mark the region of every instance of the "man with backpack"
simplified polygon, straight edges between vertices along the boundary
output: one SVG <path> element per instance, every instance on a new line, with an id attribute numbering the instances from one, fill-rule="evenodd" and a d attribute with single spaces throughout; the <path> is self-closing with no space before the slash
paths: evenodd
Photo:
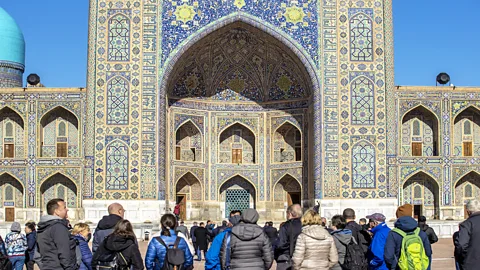
<path id="1" fill-rule="evenodd" d="M 351 230 L 345 229 L 346 221 L 342 215 L 336 215 L 332 217 L 331 223 L 331 227 L 332 231 L 331 234 L 335 242 L 338 254 L 338 263 L 331 270 L 340 270 L 344 269 L 355 270 L 367 270 L 367 262 L 364 255 L 363 251 L 356 241 L 352 234 Z"/>
<path id="2" fill-rule="evenodd" d="M 347 223 L 347 224 L 345 228 L 351 230 L 353 236 L 362 249 L 366 258 L 368 250 L 371 240 L 370 234 L 366 231 L 363 228 L 363 227 L 356 222 L 356 215 L 354 210 L 350 208 L 348 208 L 343 211 L 343 215 Z"/>
<path id="3" fill-rule="evenodd" d="M 388 269 L 409 270 L 425 270 L 430 269 L 431 258 L 432 252 L 430 243 L 426 233 L 419 228 L 416 220 L 412 218 L 413 208 L 409 203 L 398 208 L 396 212 L 397 220 L 395 223 L 395 229 L 389 232 L 384 251 L 384 258 Z"/>
<path id="4" fill-rule="evenodd" d="M 386 218 L 382 213 L 376 213 L 366 217 L 373 221 L 371 231 L 373 235 L 372 241 L 369 250 L 368 254 L 369 270 L 388 270 L 384 260 L 384 251 L 386 242 L 388 235 L 391 230 L 385 222 Z"/>
<path id="5" fill-rule="evenodd" d="M 480 201 L 476 199 L 470 201 L 466 204 L 466 208 L 469 218 L 465 221 L 460 224 L 460 229 L 458 233 L 458 236 L 455 247 L 455 257 L 458 261 L 460 265 L 461 269 L 468 270 L 475 269 L 479 269 L 480 265 L 480 218 Z"/>
<path id="6" fill-rule="evenodd" d="M 95 253 L 97 249 L 106 237 L 112 233 L 116 224 L 121 220 L 123 220 L 124 216 L 125 210 L 121 204 L 117 203 L 113 203 L 108 206 L 108 216 L 103 216 L 99 222 L 93 236 L 92 248 L 92 252 Z"/>

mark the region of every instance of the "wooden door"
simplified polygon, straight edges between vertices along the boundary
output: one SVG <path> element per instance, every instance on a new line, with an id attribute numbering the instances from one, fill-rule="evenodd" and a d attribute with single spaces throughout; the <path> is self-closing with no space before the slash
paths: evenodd
<path id="1" fill-rule="evenodd" d="M 182 147 L 178 146 L 176 148 L 176 158 L 174 159 L 178 160 L 181 160 L 181 148 Z"/>
<path id="2" fill-rule="evenodd" d="M 471 156 L 473 155 L 472 142 L 463 142 L 463 156 Z"/>
<path id="3" fill-rule="evenodd" d="M 412 156 L 423 156 L 422 149 L 422 143 L 416 142 L 412 142 Z"/>
<path id="4" fill-rule="evenodd" d="M 14 144 L 4 144 L 4 158 L 14 158 Z"/>
<path id="5" fill-rule="evenodd" d="M 467 219 L 469 218 L 469 216 L 466 205 L 464 205 L 464 218 Z"/>
<path id="6" fill-rule="evenodd" d="M 187 206 L 186 208 L 187 202 L 187 200 L 186 195 L 177 195 L 177 204 L 181 205 L 180 206 L 180 215 L 179 215 L 181 220 L 186 220 L 186 212 Z"/>
<path id="7" fill-rule="evenodd" d="M 5 208 L 5 222 L 14 222 L 15 220 L 15 208 Z"/>
<path id="8" fill-rule="evenodd" d="M 289 206 L 295 204 L 301 204 L 301 200 L 300 197 L 301 197 L 299 192 L 288 192 L 287 195 L 287 203 Z"/>
<path id="9" fill-rule="evenodd" d="M 67 143 L 57 143 L 57 157 L 68 157 L 68 148 Z"/>
<path id="10" fill-rule="evenodd" d="M 241 164 L 242 162 L 242 149 L 232 149 L 232 163 L 237 164 Z"/>

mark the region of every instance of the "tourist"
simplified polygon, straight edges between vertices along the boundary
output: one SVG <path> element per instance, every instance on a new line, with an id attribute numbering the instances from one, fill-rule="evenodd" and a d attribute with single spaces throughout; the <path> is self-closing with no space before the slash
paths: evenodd
<path id="1" fill-rule="evenodd" d="M 301 234 L 298 236 L 293 254 L 292 261 L 293 269 L 298 270 L 303 269 L 328 270 L 338 263 L 338 255 L 334 240 L 327 230 L 324 227 L 323 222 L 318 214 L 313 210 L 307 210 L 303 216 L 301 221 L 303 226 Z"/>
<path id="2" fill-rule="evenodd" d="M 368 256 L 369 268 L 371 270 L 388 270 L 384 258 L 384 251 L 386 242 L 388 235 L 391 230 L 385 222 L 386 218 L 383 214 L 379 213 L 375 213 L 366 217 L 373 220 L 373 227 L 371 228 L 371 232 L 373 236 L 371 244 L 369 248 Z"/>
<path id="3" fill-rule="evenodd" d="M 175 216 L 171 214 L 166 214 L 162 216 L 160 221 L 161 225 L 161 233 L 159 237 L 153 237 L 148 246 L 145 258 L 145 266 L 147 270 L 158 270 L 162 269 L 164 262 L 165 256 L 167 252 L 167 246 L 170 248 L 176 245 L 177 248 L 183 250 L 184 256 L 185 261 L 181 269 L 188 269 L 193 266 L 193 256 L 188 246 L 187 241 L 183 238 L 176 235 L 178 228 L 176 228 L 176 224 L 177 224 Z"/>
<path id="4" fill-rule="evenodd" d="M 359 223 L 360 227 L 361 225 L 364 231 L 369 231 L 371 229 L 370 224 L 371 223 L 367 223 L 367 219 L 365 218 L 360 218 Z"/>
<path id="5" fill-rule="evenodd" d="M 108 214 L 110 215 L 105 216 L 99 221 L 96 229 L 93 236 L 92 248 L 92 252 L 95 253 L 98 247 L 103 241 L 106 237 L 112 233 L 116 224 L 124 218 L 125 211 L 122 205 L 118 203 L 114 203 L 108 206 Z"/>
<path id="6" fill-rule="evenodd" d="M 179 237 L 184 239 L 187 244 L 191 254 L 195 254 L 195 250 L 194 246 L 190 242 L 187 237 L 187 236 L 183 234 L 183 233 L 178 230 L 178 226 L 176 230 L 176 235 Z M 151 242 L 153 238 L 158 237 L 160 237 L 162 232 L 161 223 L 160 226 L 160 231 L 152 235 L 149 240 L 149 244 Z"/>
<path id="7" fill-rule="evenodd" d="M 338 263 L 331 270 L 337 270 L 348 269 L 344 266 L 347 250 L 347 246 L 351 244 L 351 243 L 357 245 L 356 241 L 352 235 L 351 230 L 345 229 L 346 225 L 346 221 L 343 215 L 336 215 L 332 217 L 331 223 L 331 227 L 332 231 L 331 234 L 334 240 L 337 249 L 338 257 Z M 360 255 L 362 255 L 354 261 L 364 260 L 363 250 Z M 365 261 L 362 265 L 366 265 Z"/>
<path id="8" fill-rule="evenodd" d="M 198 229 L 198 223 L 196 222 L 194 222 L 192 227 L 190 229 L 190 239 L 191 239 L 193 244 L 194 250 L 195 255 L 199 255 L 197 253 L 197 248 L 196 239 L 194 233 L 196 229 L 197 227 Z"/>
<path id="9" fill-rule="evenodd" d="M 291 258 L 293 255 L 294 250 L 296 241 L 298 236 L 302 230 L 302 222 L 301 224 L 302 210 L 300 204 L 293 204 L 287 208 L 287 221 L 280 227 L 278 245 L 275 250 L 275 259 L 277 263 L 277 270 L 282 270 L 291 269 L 292 265 Z"/>
<path id="10" fill-rule="evenodd" d="M 142 270 L 144 269 L 143 259 L 140 253 L 138 245 L 136 241 L 136 235 L 134 234 L 132 224 L 127 220 L 120 220 L 115 226 L 113 232 L 102 241 L 97 250 L 93 255 L 92 262 L 92 269 L 102 269 L 115 263 L 118 265 L 119 269 Z M 117 259 L 114 261 L 111 259 Z"/>
<path id="11" fill-rule="evenodd" d="M 177 203 L 174 208 L 173 214 L 174 214 L 177 220 L 180 220 L 181 210 L 181 203 Z"/>
<path id="12" fill-rule="evenodd" d="M 21 225 L 17 222 L 13 222 L 11 226 L 11 232 L 6 235 L 5 240 L 7 255 L 9 259 L 12 264 L 12 270 L 22 270 L 25 263 L 25 254 L 28 248 L 27 244 L 27 240 L 25 235 L 21 233 Z"/>
<path id="13" fill-rule="evenodd" d="M 459 231 L 457 231 L 453 234 L 452 239 L 453 237 L 454 250 L 454 254 L 455 264 L 456 270 L 462 270 L 460 263 L 462 255 L 462 251 L 459 245 Z M 459 228 L 460 230 L 460 226 L 459 224 Z"/>
<path id="14" fill-rule="evenodd" d="M 278 238 L 278 231 L 274 226 L 273 228 L 273 223 L 274 222 L 271 221 L 267 222 L 265 228 L 264 226 L 264 231 L 269 239 L 272 245 L 272 249 L 275 250 L 275 246 Z"/>
<path id="15" fill-rule="evenodd" d="M 388 269 L 400 269 L 399 262 L 402 251 L 402 242 L 403 238 L 401 233 L 412 234 L 416 234 L 420 238 L 418 241 L 424 244 L 420 251 L 422 255 L 425 254 L 428 258 L 428 263 L 425 259 L 421 264 L 422 269 L 430 269 L 432 251 L 430 243 L 426 234 L 418 228 L 418 223 L 412 218 L 413 206 L 409 204 L 398 207 L 396 212 L 397 220 L 394 224 L 395 229 L 390 231 L 388 235 L 384 251 L 384 259 Z M 407 256 L 407 253 L 402 255 Z"/>
<path id="16" fill-rule="evenodd" d="M 37 245 L 37 239 L 36 224 L 33 222 L 27 222 L 25 225 L 25 230 L 27 242 L 27 250 L 25 254 L 26 259 L 25 260 L 25 265 L 27 269 L 28 270 L 33 270 L 35 262 L 34 261 L 35 253 L 35 249 Z"/>
<path id="17" fill-rule="evenodd" d="M 194 235 L 195 235 L 197 247 L 197 261 L 201 261 L 202 259 L 202 250 L 204 254 L 204 257 L 208 249 L 208 234 L 209 234 L 206 228 L 205 227 L 205 223 L 201 222 L 199 227 L 195 229 Z"/>
<path id="18" fill-rule="evenodd" d="M 366 257 L 371 240 L 371 237 L 368 232 L 363 229 L 363 227 L 356 223 L 356 217 L 355 212 L 352 208 L 348 208 L 343 211 L 343 215 L 347 223 L 346 227 L 344 228 L 351 230 L 354 237 L 356 241 L 360 246 L 362 249 Z"/>
<path id="19" fill-rule="evenodd" d="M 79 266 L 79 270 L 92 270 L 91 261 L 93 256 L 88 244 L 91 236 L 90 229 L 89 225 L 85 223 L 78 223 L 73 227 L 72 234 L 76 241 L 81 253 L 81 262 Z"/>
<path id="20" fill-rule="evenodd" d="M 426 220 L 427 220 L 425 216 L 420 216 L 418 219 L 418 227 L 427 234 L 430 244 L 434 244 L 434 243 L 438 242 L 438 238 L 434 230 L 426 224 Z"/>
<path id="21" fill-rule="evenodd" d="M 49 201 L 46 206 L 48 215 L 42 216 L 38 224 L 37 239 L 38 250 L 39 254 L 35 254 L 35 258 L 41 256 L 40 261 L 42 265 L 42 270 L 57 270 L 61 269 L 68 270 L 76 270 L 77 268 L 75 248 L 76 248 L 75 241 L 70 233 L 68 229 L 68 223 L 67 219 L 68 215 L 68 210 L 65 202 L 63 199 L 57 198 Z"/>
<path id="22" fill-rule="evenodd" d="M 477 269 L 480 265 L 480 200 L 475 199 L 468 202 L 467 201 L 466 208 L 469 218 L 465 221 L 460 224 L 460 227 L 456 249 L 458 249 L 458 258 L 462 269 L 466 270 Z"/>
<path id="23" fill-rule="evenodd" d="M 226 237 L 227 241 L 222 245 L 221 254 L 221 263 L 222 269 L 240 269 L 259 270 L 270 269 L 273 263 L 273 255 L 270 241 L 261 227 L 257 225 L 259 214 L 255 209 L 247 209 L 242 212 L 240 223 L 233 227 L 230 234 L 229 232 Z"/>
<path id="24" fill-rule="evenodd" d="M 0 235 L 0 253 L 4 255 L 8 254 L 6 252 L 6 250 L 5 243 L 2 237 Z"/>
<path id="25" fill-rule="evenodd" d="M 180 224 L 176 229 L 177 232 L 181 232 L 188 240 L 189 235 L 187 227 L 184 225 L 184 221 L 182 220 L 181 219 Z"/>
<path id="26" fill-rule="evenodd" d="M 213 235 L 213 231 L 215 227 L 215 224 L 210 220 L 208 220 L 206 225 L 205 228 L 207 229 L 208 235 L 207 233 L 207 238 L 208 244 L 212 242 Z"/>
<path id="27" fill-rule="evenodd" d="M 233 227 L 240 223 L 241 217 L 241 211 L 234 210 L 230 212 L 229 222 L 226 229 L 215 237 L 206 255 L 205 270 L 221 270 L 221 250 L 226 236 L 231 233 L 232 227 Z"/>
<path id="28" fill-rule="evenodd" d="M 222 232 L 228 227 L 227 224 L 228 226 L 228 222 L 227 220 L 223 220 L 221 226 L 219 226 L 213 230 L 213 235 L 211 236 L 215 237 Z"/>

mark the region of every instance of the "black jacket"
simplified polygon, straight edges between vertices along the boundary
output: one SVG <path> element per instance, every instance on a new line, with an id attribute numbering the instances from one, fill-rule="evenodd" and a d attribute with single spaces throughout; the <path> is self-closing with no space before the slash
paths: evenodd
<path id="1" fill-rule="evenodd" d="M 42 216 L 38 225 L 37 235 L 38 251 L 41 255 L 42 270 L 57 270 L 61 269 L 68 270 L 77 270 L 75 249 L 76 247 L 76 243 L 73 237 L 68 230 L 68 221 L 55 216 L 47 215 L 46 216 Z"/>
<path id="2" fill-rule="evenodd" d="M 121 256 L 117 256 L 117 263 L 121 266 L 125 266 L 132 267 L 131 270 L 140 270 L 144 269 L 143 259 L 142 259 L 135 237 L 131 237 L 112 234 L 107 236 L 103 242 L 102 242 L 93 256 L 91 265 L 92 269 L 96 269 L 97 265 L 101 262 L 110 262 L 115 254 L 120 253 L 125 258 L 125 262 Z"/>
<path id="3" fill-rule="evenodd" d="M 290 255 L 290 245 L 293 244 L 293 247 L 295 247 L 296 241 L 302 230 L 302 224 L 300 218 L 294 218 L 296 219 L 291 219 L 286 222 L 280 229 L 279 234 L 278 244 L 275 250 L 275 258 L 277 262 L 282 261 L 289 261 L 293 255 L 293 251 Z M 290 239 L 292 237 L 293 243 L 290 243 Z M 294 251 L 294 248 L 291 250 Z"/>
<path id="4" fill-rule="evenodd" d="M 203 227 L 199 227 L 195 229 L 194 234 L 196 242 L 198 249 L 202 250 L 206 252 L 208 249 L 208 237 L 209 233 L 207 229 Z"/>
<path id="5" fill-rule="evenodd" d="M 363 230 L 363 227 L 355 222 L 356 221 L 349 221 L 344 229 L 348 229 L 352 231 L 352 235 L 359 244 L 364 252 L 365 256 L 367 254 L 371 241 L 371 237 L 368 233 L 367 231 Z"/>
<path id="6" fill-rule="evenodd" d="M 429 240 L 430 244 L 434 244 L 434 243 L 438 242 L 438 238 L 434 230 L 426 224 L 424 223 L 419 223 L 419 228 L 426 233 Z"/>
<path id="7" fill-rule="evenodd" d="M 27 262 L 33 260 L 35 252 L 35 248 L 37 245 L 37 233 L 36 231 L 32 231 L 32 232 L 27 234 L 26 236 L 27 240 L 27 245 L 28 247 L 26 253 L 26 260 Z"/>
<path id="8" fill-rule="evenodd" d="M 460 264 L 464 270 L 478 269 L 480 262 L 480 212 L 476 212 L 470 216 L 467 220 L 460 224 L 460 228 L 458 236 L 458 242 L 456 247 L 457 255 Z"/>
<path id="9" fill-rule="evenodd" d="M 274 227 L 270 226 L 266 226 L 265 228 L 264 226 L 264 231 L 267 236 L 269 239 L 272 245 L 275 243 L 278 237 L 278 230 Z"/>
<path id="10" fill-rule="evenodd" d="M 111 214 L 107 216 L 103 216 L 103 217 L 99 222 L 93 236 L 92 249 L 92 253 L 95 253 L 100 244 L 102 243 L 105 238 L 113 232 L 113 229 L 118 222 L 119 221 L 123 218 L 119 216 L 114 214 Z"/>

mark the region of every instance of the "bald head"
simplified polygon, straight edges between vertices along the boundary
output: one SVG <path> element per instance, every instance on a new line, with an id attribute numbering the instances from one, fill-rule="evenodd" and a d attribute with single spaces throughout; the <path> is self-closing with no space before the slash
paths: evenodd
<path id="1" fill-rule="evenodd" d="M 287 218 L 290 219 L 298 218 L 302 217 L 302 210 L 300 205 L 298 204 L 292 204 L 294 205 L 290 205 L 287 210 Z"/>
<path id="2" fill-rule="evenodd" d="M 124 215 L 125 211 L 122 205 L 118 203 L 114 203 L 108 206 L 108 212 L 111 216 L 111 214 L 117 215 L 123 218 L 124 218 Z"/>

